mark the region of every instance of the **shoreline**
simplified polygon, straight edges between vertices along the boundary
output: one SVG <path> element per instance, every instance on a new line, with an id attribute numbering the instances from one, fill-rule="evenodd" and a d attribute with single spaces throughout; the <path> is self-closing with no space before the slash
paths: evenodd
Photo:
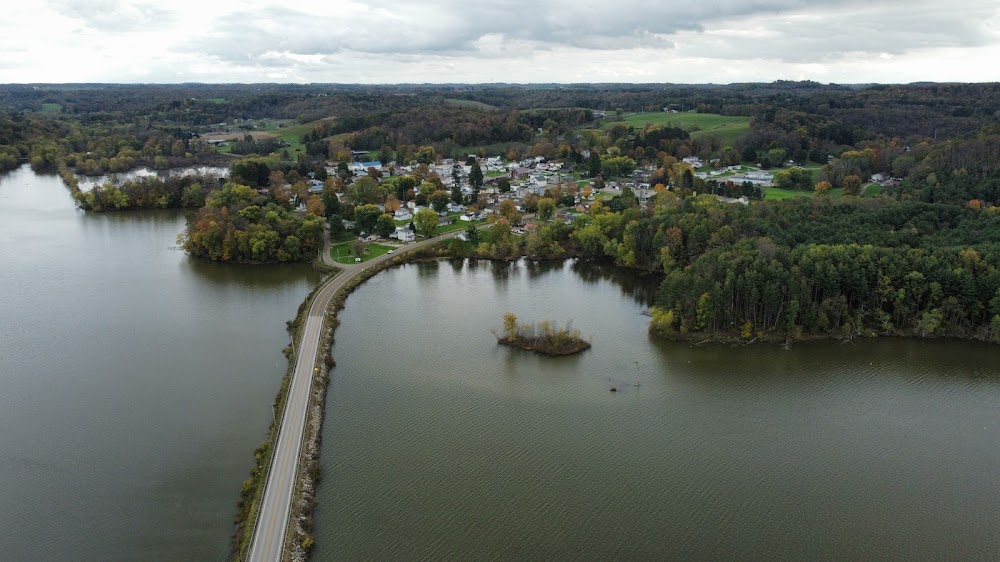
<path id="1" fill-rule="evenodd" d="M 292 490 L 288 519 L 285 523 L 283 559 L 306 560 L 314 542 L 310 533 L 315 502 L 314 491 L 320 476 L 318 461 L 329 371 L 335 364 L 332 352 L 335 331 L 339 321 L 335 313 L 343 308 L 347 296 L 368 279 L 387 268 L 415 261 L 451 257 L 438 245 L 452 237 L 455 233 L 447 233 L 441 238 L 425 241 L 424 245 L 393 255 L 388 255 L 379 262 L 339 267 L 330 263 L 327 251 L 312 263 L 319 270 L 336 270 L 337 274 L 323 279 L 300 306 L 296 320 L 288 322 L 290 330 L 294 329 L 292 341 L 298 344 L 305 318 L 316 304 L 315 299 L 332 284 L 342 279 L 342 285 L 333 292 L 323 309 L 325 313 L 314 363 L 317 367 L 311 376 L 301 447 L 297 461 L 296 477 Z M 278 420 L 283 419 L 285 401 L 291 385 L 297 359 L 289 347 L 285 347 L 289 365 L 274 403 L 282 405 L 264 441 L 255 451 L 255 462 L 251 470 L 251 477 L 244 481 L 230 552 L 231 558 L 243 560 L 252 545 L 260 508 L 266 488 L 268 475 L 280 428 Z M 328 235 L 324 232 L 324 251 L 329 247 Z M 254 526 L 247 526 L 252 516 Z"/>
<path id="2" fill-rule="evenodd" d="M 444 243 L 446 237 L 426 246 L 392 256 L 388 259 L 365 267 L 349 266 L 355 272 L 332 296 L 327 306 L 317 359 L 323 358 L 313 375 L 297 478 L 293 491 L 289 522 L 296 522 L 286 530 L 285 553 L 293 560 L 307 560 L 315 542 L 312 533 L 316 486 L 321 478 L 321 469 L 319 462 L 327 392 L 331 371 L 336 365 L 332 352 L 336 330 L 340 324 L 337 313 L 344 308 L 348 296 L 362 284 L 385 269 L 405 264 L 448 259 L 468 259 L 509 262 L 526 258 L 526 256 L 498 258 L 469 255 L 455 255 Z M 692 332 L 664 334 L 649 330 L 650 336 L 663 340 L 689 343 L 695 346 L 709 344 L 750 345 L 756 343 L 784 344 L 825 341 L 846 343 L 856 338 L 873 339 L 880 337 L 894 337 L 924 339 L 953 339 L 972 340 L 991 343 L 989 339 L 967 335 L 871 334 L 840 335 L 766 334 L 747 339 L 734 334 Z M 302 314 L 307 313 L 315 294 L 332 279 L 328 278 L 322 281 L 300 307 L 300 314 L 296 318 L 296 327 Z M 283 400 L 294 365 L 295 356 L 289 356 L 289 368 L 276 401 Z M 314 265 L 344 271 L 329 263 L 327 251 Z M 273 447 L 273 435 L 257 450 L 264 453 Z M 585 258 L 567 256 L 554 261 Z M 242 552 L 237 550 L 234 557 L 242 559 Z"/>

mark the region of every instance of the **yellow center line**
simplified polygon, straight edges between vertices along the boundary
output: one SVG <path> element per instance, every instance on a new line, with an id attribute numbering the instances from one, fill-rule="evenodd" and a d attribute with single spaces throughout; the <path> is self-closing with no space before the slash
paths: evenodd
<path id="1" fill-rule="evenodd" d="M 277 513 L 277 502 L 272 509 L 267 528 L 264 549 L 265 555 L 269 552 Z M 302 392 L 296 392 L 297 387 L 293 386 L 290 390 L 291 394 L 289 402 L 286 406 L 286 412 L 293 412 L 298 410 L 302 400 Z M 285 481 L 285 477 L 287 470 L 288 462 L 291 455 L 285 453 L 282 459 L 281 466 L 276 483 L 279 486 L 274 490 L 280 490 L 284 488 L 281 484 Z M 286 432 L 282 437 L 288 437 Z"/>
<path id="2" fill-rule="evenodd" d="M 301 375 L 310 377 L 305 384 L 300 381 L 301 377 L 297 376 L 299 369 L 299 362 L 310 355 L 304 355 L 307 350 L 312 350 L 312 364 L 305 365 L 304 371 L 315 364 L 315 356 L 317 352 L 322 328 L 322 323 L 319 330 L 315 330 L 316 334 L 310 335 L 308 344 L 302 346 L 293 377 L 293 384 L 289 391 L 290 393 L 283 418 L 281 428 L 285 422 L 285 415 L 298 410 L 303 400 L 308 401 L 308 390 L 313 375 L 311 372 Z M 311 308 L 310 316 L 321 318 L 328 302 L 323 307 L 318 306 L 319 302 L 327 301 L 351 279 L 361 273 L 362 269 L 340 278 L 324 288 L 317 296 Z M 267 527 L 264 548 L 265 557 L 269 551 L 273 535 L 273 530 L 276 523 L 277 508 L 272 507 Z M 285 453 L 282 459 L 276 485 L 284 482 L 289 460 L 291 456 Z M 279 453 L 279 443 L 283 442 L 283 438 L 288 437 L 287 432 L 280 436 L 275 445 L 275 454 Z M 303 417 L 302 424 L 297 433 L 298 439 L 301 441 L 307 411 Z M 426 242 L 415 245 L 414 249 L 426 243 Z M 316 314 L 312 314 L 313 307 L 317 309 Z M 272 474 L 268 474 L 268 480 L 271 481 Z M 271 487 L 272 491 L 279 488 Z M 307 327 L 310 321 L 307 317 Z"/>

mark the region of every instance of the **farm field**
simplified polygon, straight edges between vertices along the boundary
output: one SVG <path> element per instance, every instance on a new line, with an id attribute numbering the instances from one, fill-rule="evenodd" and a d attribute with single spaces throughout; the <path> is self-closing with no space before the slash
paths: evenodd
<path id="1" fill-rule="evenodd" d="M 686 112 L 682 113 L 649 112 L 626 114 L 621 117 L 611 116 L 607 117 L 600 126 L 600 130 L 605 130 L 615 125 L 621 124 L 629 127 L 641 128 L 648 124 L 676 126 L 691 132 L 692 137 L 696 137 L 709 134 L 716 135 L 725 143 L 731 143 L 746 133 L 749 129 L 750 117 L 726 116 L 715 114 Z M 696 127 L 697 131 L 690 131 Z"/>

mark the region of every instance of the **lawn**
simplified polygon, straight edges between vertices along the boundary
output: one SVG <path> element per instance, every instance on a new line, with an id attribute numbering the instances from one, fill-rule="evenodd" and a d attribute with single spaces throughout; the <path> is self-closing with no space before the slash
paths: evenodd
<path id="1" fill-rule="evenodd" d="M 762 187 L 765 195 L 765 200 L 781 200 L 799 197 L 812 196 L 813 192 L 809 191 L 799 191 L 787 190 L 774 187 Z M 830 190 L 830 199 L 841 199 L 844 195 L 844 188 L 835 188 Z M 862 196 L 875 196 L 875 193 L 864 193 L 863 191 Z"/>
<path id="2" fill-rule="evenodd" d="M 807 196 L 811 196 L 811 192 L 790 190 L 773 187 L 762 187 L 764 194 L 764 200 L 767 201 L 790 199 L 791 198 Z"/>
<path id="3" fill-rule="evenodd" d="M 355 263 L 355 257 L 351 250 L 352 242 L 339 243 L 331 246 L 330 251 L 331 258 L 338 263 L 347 264 Z M 366 243 L 367 251 L 360 261 L 365 262 L 372 259 L 386 254 L 391 250 L 396 248 L 393 246 L 389 246 L 373 243 Z"/>
<path id="4" fill-rule="evenodd" d="M 486 223 L 486 221 L 461 221 L 456 219 L 451 225 L 438 226 L 433 233 L 434 236 L 447 233 L 461 230 L 465 230 L 471 225 L 478 227 L 479 226 Z"/>
<path id="5" fill-rule="evenodd" d="M 640 129 L 648 124 L 657 125 L 670 125 L 690 131 L 697 126 L 698 131 L 691 131 L 692 138 L 709 134 L 717 136 L 724 142 L 729 143 L 733 142 L 748 131 L 750 118 L 739 116 L 725 116 L 717 114 L 685 112 L 681 113 L 653 112 L 639 113 L 626 114 L 621 117 L 610 115 L 602 122 L 600 128 L 604 130 L 619 124 Z"/>
<path id="6" fill-rule="evenodd" d="M 456 99 L 444 99 L 445 103 L 449 105 L 454 105 L 459 107 L 491 111 L 496 111 L 500 109 L 495 106 L 472 100 Z"/>
<path id="7" fill-rule="evenodd" d="M 881 185 L 877 183 L 870 183 L 862 186 L 861 193 L 863 197 L 877 197 L 882 194 L 883 188 Z"/>

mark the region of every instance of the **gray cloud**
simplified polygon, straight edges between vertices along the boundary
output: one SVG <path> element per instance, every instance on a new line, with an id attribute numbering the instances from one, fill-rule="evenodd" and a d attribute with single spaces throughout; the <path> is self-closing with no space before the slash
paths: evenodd
<path id="1" fill-rule="evenodd" d="M 13 80 L 96 76 L 109 80 L 302 81 L 386 82 L 403 81 L 450 82 L 475 81 L 685 81 L 767 80 L 779 77 L 862 81 L 967 76 L 971 79 L 998 79 L 990 63 L 1000 52 L 1000 5 L 994 0 L 961 0 L 961 7 L 929 0 L 809 0 L 704 0 L 700 2 L 616 0 L 493 0 L 489 2 L 390 0 L 327 0 L 323 3 L 256 0 L 47 0 L 47 7 L 12 5 L 10 18 L 0 23 L 0 60 L 21 61 L 0 76 Z M 59 30 L 43 43 L 31 43 L 30 30 L 47 24 Z M 937 60 L 935 74 L 928 74 L 923 60 Z M 29 44 L 27 51 L 15 55 L 13 49 Z"/>
<path id="2" fill-rule="evenodd" d="M 678 48 L 686 56 L 708 58 L 751 58 L 798 63 L 821 62 L 853 52 L 901 54 L 918 48 L 984 45 L 992 39 L 982 22 L 998 12 L 995 3 L 974 1 L 957 10 L 953 6 L 920 0 L 904 5 L 894 1 L 708 0 L 700 3 L 574 0 L 498 0 L 473 4 L 463 0 L 443 0 L 432 5 L 394 0 L 348 3 L 337 15 L 319 16 L 277 5 L 237 10 L 215 21 L 212 32 L 177 46 L 181 51 L 207 54 L 220 61 L 273 66 L 277 62 L 261 59 L 265 53 L 315 54 L 362 53 L 391 56 L 424 54 L 485 59 L 516 56 L 527 57 L 546 49 L 565 47 L 597 51 L 640 48 L 666 50 Z M 740 30 L 743 23 L 762 28 Z M 688 37 L 687 46 L 678 43 L 680 37 Z"/>
<path id="3" fill-rule="evenodd" d="M 129 31 L 141 31 L 171 26 L 175 20 L 174 14 L 160 3 L 122 0 L 49 0 L 48 4 L 57 13 L 76 19 L 84 26 L 100 32 Z"/>

